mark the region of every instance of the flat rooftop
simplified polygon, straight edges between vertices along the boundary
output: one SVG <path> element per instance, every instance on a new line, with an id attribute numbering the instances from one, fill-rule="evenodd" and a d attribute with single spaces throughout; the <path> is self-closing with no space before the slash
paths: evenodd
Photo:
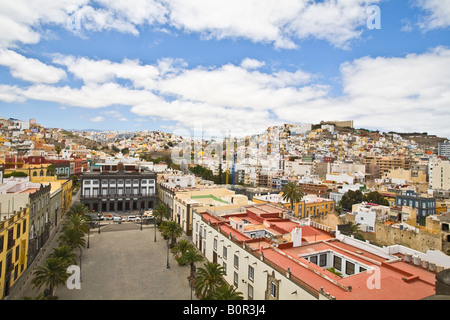
<path id="1" fill-rule="evenodd" d="M 219 226 L 222 233 L 232 236 L 234 240 L 246 243 L 257 254 L 264 253 L 264 259 L 270 260 L 270 265 L 274 265 L 279 269 L 291 271 L 291 279 L 317 292 L 322 290 L 338 300 L 419 300 L 435 294 L 435 273 L 409 263 L 405 262 L 401 255 L 377 255 L 375 251 L 371 252 L 342 242 L 327 232 L 308 225 L 300 225 L 296 222 L 278 217 L 281 209 L 273 206 L 265 205 L 245 206 L 245 211 L 218 217 L 206 212 L 202 213 L 203 219 Z M 273 234 L 278 244 L 274 246 L 271 239 L 264 237 L 253 239 L 245 232 L 266 229 Z M 291 233 L 296 228 L 301 229 L 301 245 L 294 248 Z M 231 221 L 244 223 L 243 233 L 230 225 Z M 340 259 L 340 265 L 339 275 L 333 272 L 335 259 Z"/>

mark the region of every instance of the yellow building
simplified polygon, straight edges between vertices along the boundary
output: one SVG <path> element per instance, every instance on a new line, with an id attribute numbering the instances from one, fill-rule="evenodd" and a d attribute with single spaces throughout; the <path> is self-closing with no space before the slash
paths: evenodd
<path id="1" fill-rule="evenodd" d="M 29 238 L 29 208 L 22 209 L 23 210 L 6 220 L 1 219 L 0 226 L 0 300 L 9 293 L 10 288 L 16 283 L 27 267 L 28 244 Z"/>
<path id="2" fill-rule="evenodd" d="M 22 168 L 12 169 L 6 169 L 4 170 L 4 174 L 10 174 L 14 172 L 22 172 L 26 174 L 30 177 L 30 181 L 33 182 L 39 182 L 33 180 L 41 177 L 45 177 L 48 175 L 47 170 L 48 166 L 50 166 L 50 164 L 44 164 L 34 165 L 24 164 Z"/>
<path id="3" fill-rule="evenodd" d="M 65 214 L 67 213 L 71 206 L 72 202 L 72 180 L 69 179 L 61 183 L 62 191 L 62 213 Z"/>
<path id="4" fill-rule="evenodd" d="M 335 205 L 334 200 L 317 197 L 316 195 L 305 195 L 301 202 L 294 203 L 294 208 L 292 209 L 290 202 L 283 200 L 282 193 L 278 194 L 273 194 L 253 197 L 252 201 L 255 203 L 264 203 L 281 204 L 285 208 L 292 210 L 293 210 L 295 217 L 300 218 L 307 218 L 311 216 L 320 215 L 322 214 L 325 215 L 334 211 Z"/>

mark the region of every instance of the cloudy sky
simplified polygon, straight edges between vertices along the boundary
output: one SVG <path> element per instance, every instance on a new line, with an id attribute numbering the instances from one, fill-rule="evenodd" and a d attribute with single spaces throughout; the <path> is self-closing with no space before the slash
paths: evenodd
<path id="1" fill-rule="evenodd" d="M 26 120 L 33 118 L 43 126 L 69 129 L 138 130 L 189 131 L 224 132 L 234 135 L 261 132 L 269 126 L 286 123 L 317 123 L 323 120 L 354 120 L 355 127 L 386 131 L 410 132 L 415 131 L 450 137 L 450 0 L 148 0 L 32 0 L 0 0 L 0 116 Z"/>

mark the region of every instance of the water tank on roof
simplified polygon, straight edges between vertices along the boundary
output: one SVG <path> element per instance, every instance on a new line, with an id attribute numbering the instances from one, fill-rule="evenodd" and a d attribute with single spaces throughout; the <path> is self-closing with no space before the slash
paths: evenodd
<path id="1" fill-rule="evenodd" d="M 413 262 L 412 261 L 412 254 L 408 253 L 406 253 L 405 256 L 405 261 L 409 263 Z"/>
<path id="2" fill-rule="evenodd" d="M 421 262 L 421 258 L 419 256 L 415 255 L 413 257 L 413 261 L 414 265 L 419 266 L 420 266 Z"/>

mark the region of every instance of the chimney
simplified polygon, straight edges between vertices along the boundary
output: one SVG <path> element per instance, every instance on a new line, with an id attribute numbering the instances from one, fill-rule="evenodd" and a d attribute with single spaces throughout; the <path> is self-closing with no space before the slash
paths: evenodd
<path id="1" fill-rule="evenodd" d="M 295 227 L 291 232 L 291 237 L 293 245 L 293 247 L 297 247 L 301 246 L 302 242 L 302 229 L 298 227 Z"/>

